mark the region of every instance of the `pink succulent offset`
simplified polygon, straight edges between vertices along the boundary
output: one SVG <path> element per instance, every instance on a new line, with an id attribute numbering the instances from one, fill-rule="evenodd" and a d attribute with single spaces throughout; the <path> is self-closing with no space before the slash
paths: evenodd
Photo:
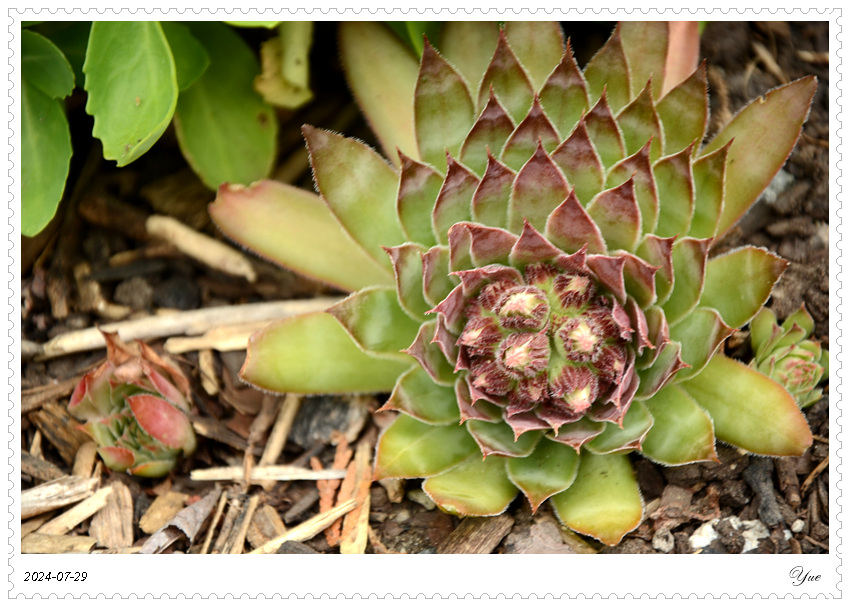
<path id="1" fill-rule="evenodd" d="M 354 293 L 327 311 L 278 322 L 252 336 L 242 378 L 265 389 L 299 393 L 390 392 L 384 410 L 400 414 L 379 439 L 374 477 L 424 478 L 423 488 L 443 510 L 463 516 L 495 516 L 522 493 L 535 511 L 548 499 L 563 524 L 613 545 L 641 522 L 642 500 L 627 454 L 636 451 L 667 466 L 716 459 L 715 439 L 764 455 L 800 455 L 812 442 L 811 432 L 792 396 L 776 382 L 721 353 L 724 339 L 759 313 L 787 264 L 768 250 L 748 246 L 713 258 L 710 247 L 747 211 L 784 162 L 800 134 L 817 82 L 809 77 L 779 88 L 746 108 L 707 143 L 708 105 L 705 65 L 681 82 L 665 84 L 668 32 L 666 23 L 622 23 L 583 71 L 579 69 L 557 23 L 452 23 L 443 28 L 439 52 L 427 43 L 418 63 L 388 31 L 373 23 L 346 23 L 340 28 L 343 59 L 352 89 L 394 166 L 359 141 L 305 125 L 304 132 L 320 197 L 276 182 L 222 187 L 210 213 L 224 233 L 278 263 Z"/>
<path id="2" fill-rule="evenodd" d="M 144 343 L 139 341 L 132 345 L 124 344 L 115 333 L 103 333 L 107 346 L 107 360 L 100 367 L 85 375 L 75 389 L 67 409 L 76 418 L 86 422 L 81 428 L 99 444 L 98 453 L 110 469 L 146 477 L 157 477 L 165 475 L 174 467 L 180 454 L 188 455 L 195 451 L 196 439 L 191 423 L 186 415 L 189 409 L 190 389 L 188 380 L 179 368 L 163 359 Z"/>

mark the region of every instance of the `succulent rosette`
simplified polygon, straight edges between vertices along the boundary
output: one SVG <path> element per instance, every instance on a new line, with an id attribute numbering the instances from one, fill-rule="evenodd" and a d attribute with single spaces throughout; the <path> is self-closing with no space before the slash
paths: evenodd
<path id="1" fill-rule="evenodd" d="M 490 23 L 446 23 L 438 51 L 427 43 L 418 63 L 390 33 L 374 23 L 348 23 L 341 26 L 342 57 L 354 94 L 395 167 L 359 141 L 309 126 L 303 128 L 319 196 L 276 182 L 222 187 L 210 213 L 225 234 L 271 260 L 354 293 L 327 311 L 277 322 L 252 337 L 242 377 L 261 388 L 287 392 L 390 392 L 384 409 L 400 413 L 378 441 L 375 478 L 424 478 L 423 488 L 443 510 L 460 515 L 495 516 L 522 493 L 535 510 L 548 499 L 563 524 L 613 545 L 641 522 L 642 501 L 628 455 L 633 450 L 668 466 L 716 459 L 716 439 L 763 455 L 800 455 L 811 443 L 812 435 L 792 396 L 776 382 L 721 353 L 723 340 L 758 314 L 787 263 L 767 250 L 748 246 L 712 258 L 711 247 L 753 203 L 784 162 L 798 138 L 817 84 L 813 77 L 792 82 L 746 108 L 707 143 L 708 106 L 705 65 L 674 87 L 664 88 L 668 35 L 666 23 L 623 23 L 582 71 L 556 23 L 508 23 L 501 29 Z"/>
<path id="2" fill-rule="evenodd" d="M 769 308 L 763 308 L 754 318 L 751 323 L 751 335 L 754 357 L 749 365 L 783 385 L 795 399 L 801 408 L 805 408 L 819 401 L 824 391 L 817 386 L 828 378 L 828 351 L 817 342 L 809 339 L 814 329 L 814 320 L 803 305 L 779 326 L 775 314 Z"/>
<path id="3" fill-rule="evenodd" d="M 186 414 L 189 410 L 190 388 L 188 380 L 179 368 L 165 360 L 144 343 L 124 344 L 116 334 L 103 332 L 107 347 L 107 360 L 97 368 L 84 376 L 75 389 L 68 406 L 69 413 L 86 424 L 79 427 L 92 437 L 99 446 L 97 450 L 104 463 L 112 470 L 147 477 L 162 477 L 173 468 L 181 454 L 188 455 L 195 451 L 196 435 Z"/>

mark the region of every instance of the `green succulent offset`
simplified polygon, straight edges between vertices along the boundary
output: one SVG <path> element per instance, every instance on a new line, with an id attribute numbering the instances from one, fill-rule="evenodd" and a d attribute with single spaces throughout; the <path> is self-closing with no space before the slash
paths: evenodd
<path id="1" fill-rule="evenodd" d="M 400 413 L 378 442 L 374 477 L 424 478 L 423 488 L 443 510 L 460 515 L 495 516 L 522 493 L 535 511 L 547 499 L 564 525 L 613 545 L 641 522 L 642 500 L 628 456 L 633 450 L 668 466 L 716 459 L 715 439 L 764 455 L 800 455 L 812 442 L 811 432 L 792 396 L 776 382 L 719 352 L 726 337 L 758 314 L 787 263 L 767 250 L 749 246 L 712 258 L 711 247 L 755 201 L 794 148 L 817 85 L 812 77 L 776 89 L 746 108 L 707 143 L 708 106 L 705 65 L 667 92 L 663 86 L 667 47 L 667 24 L 624 22 L 582 71 L 556 23 L 508 23 L 501 29 L 489 23 L 447 23 L 439 52 L 427 43 L 418 65 L 391 34 L 371 23 L 342 25 L 343 59 L 356 97 L 396 168 L 359 141 L 308 126 L 304 132 L 320 197 L 274 182 L 222 187 L 210 213 L 225 233 L 268 258 L 354 293 L 328 311 L 278 322 L 252 336 L 242 377 L 262 388 L 286 392 L 391 392 L 384 409 Z"/>

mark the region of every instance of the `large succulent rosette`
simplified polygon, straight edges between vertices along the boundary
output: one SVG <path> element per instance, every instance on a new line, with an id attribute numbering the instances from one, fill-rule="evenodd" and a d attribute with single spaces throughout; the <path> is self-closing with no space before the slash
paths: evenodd
<path id="1" fill-rule="evenodd" d="M 612 544 L 641 521 L 642 501 L 627 454 L 634 450 L 669 466 L 716 459 L 716 438 L 761 455 L 801 454 L 813 440 L 793 398 L 777 383 L 720 353 L 724 340 L 761 310 L 787 263 L 763 248 L 746 247 L 712 258 L 711 247 L 753 203 L 793 149 L 816 86 L 812 77 L 778 88 L 748 107 L 703 146 L 709 117 L 704 65 L 683 81 L 665 85 L 668 33 L 665 23 L 622 23 L 584 70 L 580 70 L 556 23 L 508 23 L 500 30 L 488 23 L 449 23 L 437 51 L 428 43 L 418 64 L 389 32 L 372 23 L 343 24 L 341 39 L 344 62 L 354 93 L 396 168 L 359 141 L 311 127 L 303 128 L 320 197 L 281 184 L 262 182 L 249 187 L 223 186 L 210 214 L 227 235 L 291 269 L 355 292 L 324 314 L 306 315 L 275 324 L 253 336 L 242 377 L 266 389 L 297 392 L 390 392 L 383 409 L 400 412 L 378 444 L 374 477 L 425 478 L 423 488 L 443 510 L 462 515 L 498 515 L 522 492 L 535 510 L 548 498 L 562 523 Z"/>
<path id="2" fill-rule="evenodd" d="M 79 427 L 97 442 L 99 456 L 110 469 L 146 477 L 159 477 L 168 473 L 175 465 L 181 455 L 190 455 L 196 449 L 196 436 L 187 415 L 190 399 L 190 388 L 188 380 L 179 368 L 161 357 L 142 341 L 126 345 L 116 334 L 103 332 L 107 348 L 107 361 L 84 376 L 76 387 L 68 406 L 69 413 L 85 423 Z"/>

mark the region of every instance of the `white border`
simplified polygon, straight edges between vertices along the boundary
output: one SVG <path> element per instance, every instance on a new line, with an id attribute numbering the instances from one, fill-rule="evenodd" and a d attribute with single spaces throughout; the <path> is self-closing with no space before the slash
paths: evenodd
<path id="1" fill-rule="evenodd" d="M 846 257 L 841 243 L 844 181 L 841 138 L 844 101 L 844 23 L 837 1 L 804 11 L 787 2 L 751 2 L 767 11 L 744 9 L 736 2 L 712 2 L 719 9 L 674 9 L 672 13 L 653 9 L 624 12 L 596 1 L 577 8 L 579 12 L 564 10 L 563 3 L 537 2 L 541 10 L 516 9 L 516 2 L 490 2 L 484 5 L 453 0 L 450 8 L 424 9 L 414 2 L 323 2 L 322 8 L 292 9 L 272 3 L 275 13 L 235 10 L 222 14 L 193 4 L 182 4 L 183 10 L 139 8 L 139 4 L 120 1 L 88 3 L 96 11 L 67 11 L 61 2 L 43 2 L 48 14 L 17 8 L 7 8 L 7 28 L 3 33 L 9 59 L 9 127 L 7 171 L 2 176 L 9 206 L 0 229 L 9 257 L 7 312 L 10 326 L 3 354 L 8 362 L 9 402 L 7 465 L 8 491 L 0 492 L 9 526 L 6 533 L 7 576 L 3 576 L 8 598 L 41 597 L 189 597 L 378 598 L 497 598 L 618 598 L 801 597 L 838 598 L 842 595 L 844 506 L 840 415 L 845 337 L 838 328 L 841 310 L 839 271 Z M 261 556 L 100 556 L 20 555 L 18 500 L 20 493 L 20 300 L 19 169 L 19 22 L 23 19 L 265 19 L 274 18 L 332 20 L 385 19 L 537 19 L 612 20 L 618 18 L 717 20 L 830 20 L 830 106 L 832 114 L 830 145 L 830 328 L 832 361 L 830 383 L 830 554 L 794 556 L 599 555 L 593 556 L 542 555 L 458 556 Z M 87 571 L 85 583 L 23 583 L 23 572 L 30 571 Z M 794 587 L 788 572 L 799 564 L 821 580 Z"/>

